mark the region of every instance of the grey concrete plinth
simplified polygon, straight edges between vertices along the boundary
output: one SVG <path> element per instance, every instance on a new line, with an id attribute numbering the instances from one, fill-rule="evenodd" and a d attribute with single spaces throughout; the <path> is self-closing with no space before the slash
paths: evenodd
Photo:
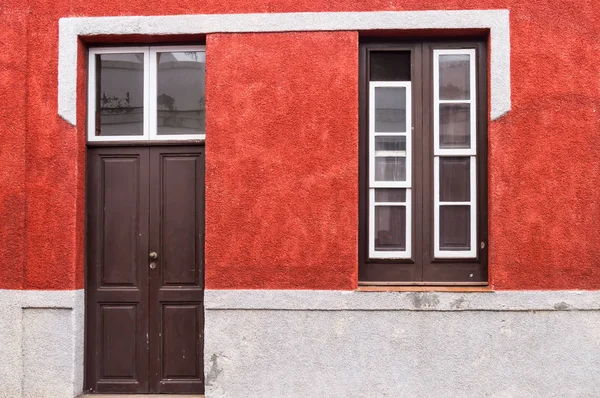
<path id="1" fill-rule="evenodd" d="M 206 398 L 228 397 L 495 397 L 600 397 L 600 292 L 416 293 L 367 293 L 353 292 L 211 291 L 206 293 L 206 339 L 205 346 Z"/>
<path id="2" fill-rule="evenodd" d="M 70 398 L 81 394 L 83 386 L 84 312 L 84 290 L 64 291 L 0 290 L 0 398 Z"/>

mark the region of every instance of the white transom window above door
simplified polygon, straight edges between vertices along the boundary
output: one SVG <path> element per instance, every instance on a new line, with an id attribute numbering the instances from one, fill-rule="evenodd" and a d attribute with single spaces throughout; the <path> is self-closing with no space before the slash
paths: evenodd
<path id="1" fill-rule="evenodd" d="M 206 63 L 205 46 L 137 46 L 133 47 L 106 47 L 89 49 L 87 131 L 89 142 L 199 140 L 205 140 L 205 67 Z"/>

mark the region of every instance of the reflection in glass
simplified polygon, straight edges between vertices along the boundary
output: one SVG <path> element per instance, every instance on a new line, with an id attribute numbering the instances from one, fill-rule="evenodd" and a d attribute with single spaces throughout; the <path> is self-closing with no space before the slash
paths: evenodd
<path id="1" fill-rule="evenodd" d="M 375 132 L 406 132 L 406 87 L 375 87 Z"/>
<path id="2" fill-rule="evenodd" d="M 440 148 L 470 148 L 470 104 L 440 104 L 439 113 L 439 126 L 440 130 L 439 143 Z"/>
<path id="3" fill-rule="evenodd" d="M 376 188 L 375 191 L 375 202 L 395 202 L 404 203 L 406 200 L 406 189 L 400 189 L 380 188 Z"/>
<path id="4" fill-rule="evenodd" d="M 440 201 L 444 202 L 461 201 L 470 201 L 470 157 L 439 157 Z"/>
<path id="5" fill-rule="evenodd" d="M 411 57 L 410 51 L 375 51 L 370 53 L 370 81 L 411 81 Z"/>
<path id="6" fill-rule="evenodd" d="M 466 100 L 470 99 L 470 55 L 466 54 L 455 55 L 439 55 L 439 98 L 442 100 Z"/>
<path id="7" fill-rule="evenodd" d="M 157 134 L 162 135 L 185 134 L 203 134 L 205 130 L 205 52 L 162 52 L 157 54 L 157 107 L 158 113 L 157 118 Z"/>
<path id="8" fill-rule="evenodd" d="M 406 136 L 375 136 L 375 153 L 377 156 L 379 151 L 406 151 Z"/>
<path id="9" fill-rule="evenodd" d="M 404 251 L 406 248 L 406 206 L 375 206 L 375 250 L 395 250 Z"/>
<path id="10" fill-rule="evenodd" d="M 375 157 L 375 181 L 406 181 L 406 157 Z"/>
<path id="11" fill-rule="evenodd" d="M 439 234 L 440 250 L 470 250 L 470 206 L 466 205 L 458 205 L 447 206 L 441 205 L 439 210 L 440 212 L 440 225 Z"/>
<path id="12" fill-rule="evenodd" d="M 97 76 L 96 99 L 96 135 L 102 136 L 133 135 L 143 135 L 144 71 L 144 55 L 140 53 L 128 53 L 126 54 L 102 54 L 96 55 L 96 72 Z"/>

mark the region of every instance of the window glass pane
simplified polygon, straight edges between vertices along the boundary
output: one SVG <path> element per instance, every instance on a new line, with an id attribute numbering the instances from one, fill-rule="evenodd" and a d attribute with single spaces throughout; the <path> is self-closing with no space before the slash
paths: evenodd
<path id="1" fill-rule="evenodd" d="M 406 248 L 406 207 L 402 206 L 375 206 L 375 250 L 389 250 L 404 251 Z"/>
<path id="2" fill-rule="evenodd" d="M 406 158 L 402 157 L 375 157 L 375 181 L 406 181 Z"/>
<path id="3" fill-rule="evenodd" d="M 96 121 L 96 135 L 104 136 L 129 135 L 143 135 L 144 71 L 144 55 L 140 53 L 130 53 L 126 54 L 104 54 L 96 55 L 97 74 L 96 107 L 97 114 Z"/>
<path id="4" fill-rule="evenodd" d="M 375 132 L 406 132 L 406 87 L 375 87 Z"/>
<path id="5" fill-rule="evenodd" d="M 470 201 L 470 157 L 439 157 L 439 164 L 440 202 L 454 201 Z"/>
<path id="6" fill-rule="evenodd" d="M 439 210 L 440 212 L 440 250 L 470 250 L 470 206 L 466 205 L 450 206 L 441 205 Z"/>
<path id="7" fill-rule="evenodd" d="M 406 189 L 400 189 L 376 188 L 375 191 L 375 202 L 397 202 L 402 203 L 406 201 Z"/>
<path id="8" fill-rule="evenodd" d="M 157 128 L 157 134 L 161 135 L 178 134 L 203 134 L 205 130 L 205 52 L 162 52 L 157 54 L 157 107 L 158 111 Z"/>
<path id="9" fill-rule="evenodd" d="M 406 136 L 375 136 L 375 155 L 377 156 L 379 151 L 406 151 Z"/>
<path id="10" fill-rule="evenodd" d="M 410 51 L 378 51 L 370 53 L 370 81 L 410 81 L 411 79 Z"/>
<path id="11" fill-rule="evenodd" d="M 470 99 L 470 55 L 466 54 L 455 55 L 439 55 L 439 98 L 442 100 L 466 100 Z"/>
<path id="12" fill-rule="evenodd" d="M 440 116 L 439 124 L 440 132 L 439 142 L 440 148 L 470 148 L 471 141 L 470 134 L 470 104 L 440 104 L 439 114 Z"/>

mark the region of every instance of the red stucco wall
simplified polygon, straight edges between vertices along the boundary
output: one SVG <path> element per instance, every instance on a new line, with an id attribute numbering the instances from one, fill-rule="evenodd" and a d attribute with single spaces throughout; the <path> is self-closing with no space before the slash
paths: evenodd
<path id="1" fill-rule="evenodd" d="M 500 289 L 600 289 L 600 40 L 600 10 L 590 2 L 565 2 L 544 5 L 534 2 L 528 2 L 511 11 L 511 69 L 512 111 L 492 125 L 489 134 L 490 250 L 490 276 L 494 287 Z"/>
<path id="2" fill-rule="evenodd" d="M 358 155 L 357 140 L 358 58 L 358 36 L 356 32 L 304 33 L 209 35 L 207 42 L 207 107 L 219 112 L 207 112 L 207 133 L 206 214 L 206 285 L 215 288 L 291 288 L 352 289 L 357 277 L 357 213 Z"/>
<path id="3" fill-rule="evenodd" d="M 1 261 L 0 272 L 0 288 L 21 288 L 25 261 L 25 191 L 26 165 L 25 161 L 27 121 L 26 109 L 27 101 L 26 91 L 27 83 L 26 53 L 19 45 L 27 35 L 28 16 L 22 9 L 11 13 L 0 6 L 0 43 L 0 218 L 0 257 Z"/>
<path id="4" fill-rule="evenodd" d="M 71 289 L 83 287 L 84 86 L 85 60 L 80 59 L 78 129 L 57 117 L 57 46 L 58 18 L 68 16 L 169 14 L 311 11 L 338 11 L 507 8 L 511 11 L 511 55 L 512 111 L 489 126 L 490 278 L 495 289 L 600 289 L 600 35 L 600 15 L 594 2 L 523 2 L 514 0 L 356 1 L 291 0 L 272 2 L 183 1 L 166 4 L 145 0 L 94 2 L 5 0 L 0 7 L 0 200 L 0 289 Z M 357 56 L 357 33 L 351 32 L 226 35 L 207 36 L 207 174 L 206 283 L 208 288 L 284 288 L 350 289 L 356 287 Z"/>

